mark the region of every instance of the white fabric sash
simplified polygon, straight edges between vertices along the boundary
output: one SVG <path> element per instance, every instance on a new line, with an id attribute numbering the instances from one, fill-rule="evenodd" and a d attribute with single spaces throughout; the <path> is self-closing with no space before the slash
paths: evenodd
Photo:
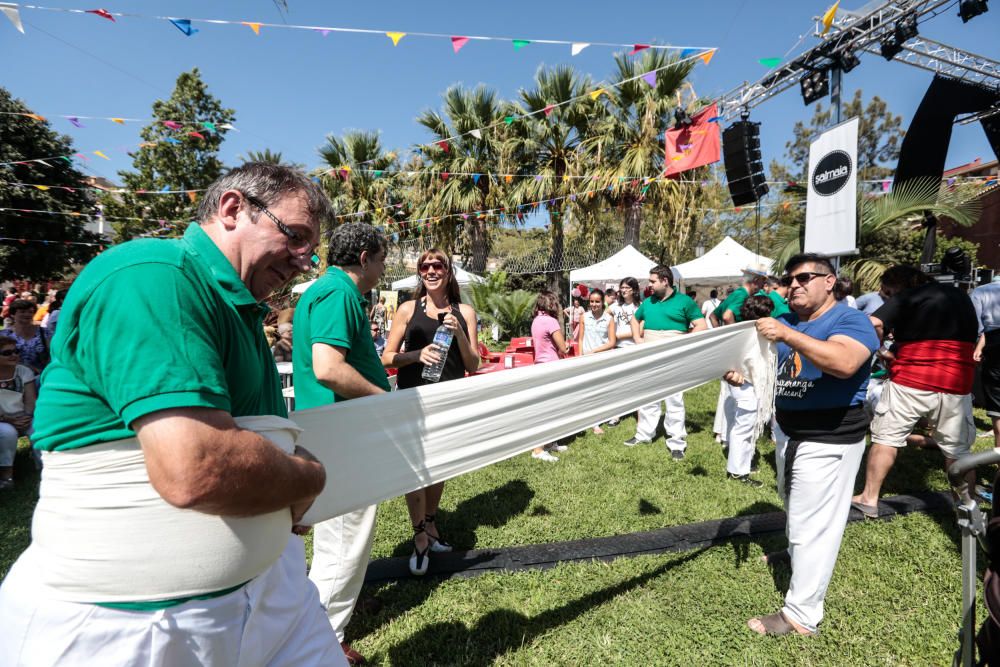
<path id="1" fill-rule="evenodd" d="M 325 464 L 327 475 L 326 487 L 303 520 L 313 524 L 490 465 L 538 446 L 578 432 L 600 421 L 622 415 L 665 396 L 717 379 L 730 370 L 741 370 L 751 376 L 764 375 L 775 365 L 773 346 L 757 335 L 752 321 L 571 359 L 378 395 L 293 413 L 292 418 L 304 431 L 297 441 Z"/>
<path id="2" fill-rule="evenodd" d="M 134 602 L 197 596 L 237 586 L 261 574 L 278 559 L 288 542 L 292 523 L 289 509 L 247 518 L 223 517 L 177 508 L 166 503 L 150 484 L 141 447 L 135 438 L 64 451 L 43 452 L 44 470 L 32 527 L 32 544 L 22 557 L 34 559 L 44 586 L 54 598 L 76 602 Z M 293 422 L 275 416 L 237 417 L 237 426 L 258 432 L 291 454 L 300 430 Z"/>

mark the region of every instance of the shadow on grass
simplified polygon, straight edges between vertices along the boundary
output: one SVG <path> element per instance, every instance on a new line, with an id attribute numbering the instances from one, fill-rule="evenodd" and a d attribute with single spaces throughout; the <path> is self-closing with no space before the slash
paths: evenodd
<path id="1" fill-rule="evenodd" d="M 438 663 L 472 665 L 490 665 L 503 654 L 531 643 L 537 637 L 569 622 L 591 610 L 649 582 L 677 567 L 696 559 L 708 549 L 701 549 L 665 564 L 652 571 L 570 601 L 560 607 L 531 616 L 509 609 L 493 610 L 482 617 L 470 628 L 458 621 L 436 623 L 425 627 L 388 650 L 390 664 L 398 665 L 414 664 L 418 655 L 419 662 L 425 664 Z"/>
<path id="2" fill-rule="evenodd" d="M 662 514 L 662 510 L 657 506 L 644 499 L 639 499 L 639 514 L 645 516 Z"/>
<path id="3" fill-rule="evenodd" d="M 501 527 L 514 517 L 523 513 L 527 510 L 536 493 L 523 480 L 512 480 L 499 487 L 476 495 L 459 503 L 453 511 L 440 510 L 438 522 L 446 539 L 457 548 L 465 550 L 476 548 L 476 531 L 479 526 Z M 406 540 L 395 547 L 392 556 L 408 556 L 412 551 L 412 541 Z M 536 513 L 546 514 L 551 513 L 543 507 L 540 513 L 536 507 Z"/>
<path id="4" fill-rule="evenodd" d="M 26 439 L 22 439 L 14 461 L 14 472 L 15 488 L 1 493 L 0 504 L 3 508 L 0 512 L 0 581 L 5 576 L 19 555 L 28 547 L 30 540 L 31 519 L 38 496 L 38 487 L 40 474 L 35 468 Z"/>

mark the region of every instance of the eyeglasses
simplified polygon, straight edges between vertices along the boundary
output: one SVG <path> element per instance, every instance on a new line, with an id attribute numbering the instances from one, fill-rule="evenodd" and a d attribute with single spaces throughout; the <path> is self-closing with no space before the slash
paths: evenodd
<path id="1" fill-rule="evenodd" d="M 264 204 L 254 197 L 243 194 L 248 203 L 257 208 L 267 216 L 274 222 L 278 229 L 287 239 L 286 245 L 290 253 L 297 256 L 313 255 L 313 245 L 311 241 L 289 227 L 263 205 Z M 315 264 L 315 256 L 311 256 L 310 261 Z"/>
<path id="2" fill-rule="evenodd" d="M 19 354 L 18 350 L 15 348 L 9 349 L 0 351 L 0 356 L 8 357 L 11 356 L 15 356 Z"/>
<path id="3" fill-rule="evenodd" d="M 802 286 L 806 285 L 812 280 L 817 277 L 824 276 L 828 276 L 833 274 L 828 273 L 806 272 L 802 272 L 797 274 L 789 276 L 788 277 L 792 283 L 797 283 Z"/>
<path id="4" fill-rule="evenodd" d="M 426 262 L 419 265 L 418 270 L 420 274 L 425 274 L 432 270 L 438 273 L 441 273 L 445 271 L 446 267 L 443 262 L 437 261 L 432 262 Z"/>

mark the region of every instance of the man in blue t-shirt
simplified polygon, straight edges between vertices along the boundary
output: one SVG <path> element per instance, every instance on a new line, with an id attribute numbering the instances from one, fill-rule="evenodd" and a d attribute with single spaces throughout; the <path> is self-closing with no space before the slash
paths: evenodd
<path id="1" fill-rule="evenodd" d="M 810 253 L 795 256 L 786 265 L 786 274 L 792 278 L 789 297 L 790 314 L 757 320 L 758 333 L 778 344 L 778 368 L 776 398 L 776 458 L 778 486 L 786 504 L 788 550 L 766 556 L 769 563 L 790 559 L 792 574 L 784 606 L 780 612 L 750 619 L 749 628 L 761 634 L 815 634 L 823 615 L 823 600 L 832 575 L 851 504 L 853 486 L 864 452 L 868 418 L 863 406 L 869 377 L 871 357 L 880 344 L 868 316 L 836 300 L 833 291 L 838 276 L 828 258 Z"/>

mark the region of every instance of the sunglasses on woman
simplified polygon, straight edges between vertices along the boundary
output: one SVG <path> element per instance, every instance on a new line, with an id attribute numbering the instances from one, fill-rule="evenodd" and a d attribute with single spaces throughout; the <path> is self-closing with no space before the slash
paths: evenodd
<path id="1" fill-rule="evenodd" d="M 433 270 L 438 273 L 444 272 L 446 268 L 442 262 L 438 261 L 431 262 L 424 262 L 419 265 L 418 270 L 421 274 L 425 274 Z"/>
<path id="2" fill-rule="evenodd" d="M 0 350 L 0 356 L 6 357 L 18 355 L 18 351 L 16 348 L 10 349 Z"/>

